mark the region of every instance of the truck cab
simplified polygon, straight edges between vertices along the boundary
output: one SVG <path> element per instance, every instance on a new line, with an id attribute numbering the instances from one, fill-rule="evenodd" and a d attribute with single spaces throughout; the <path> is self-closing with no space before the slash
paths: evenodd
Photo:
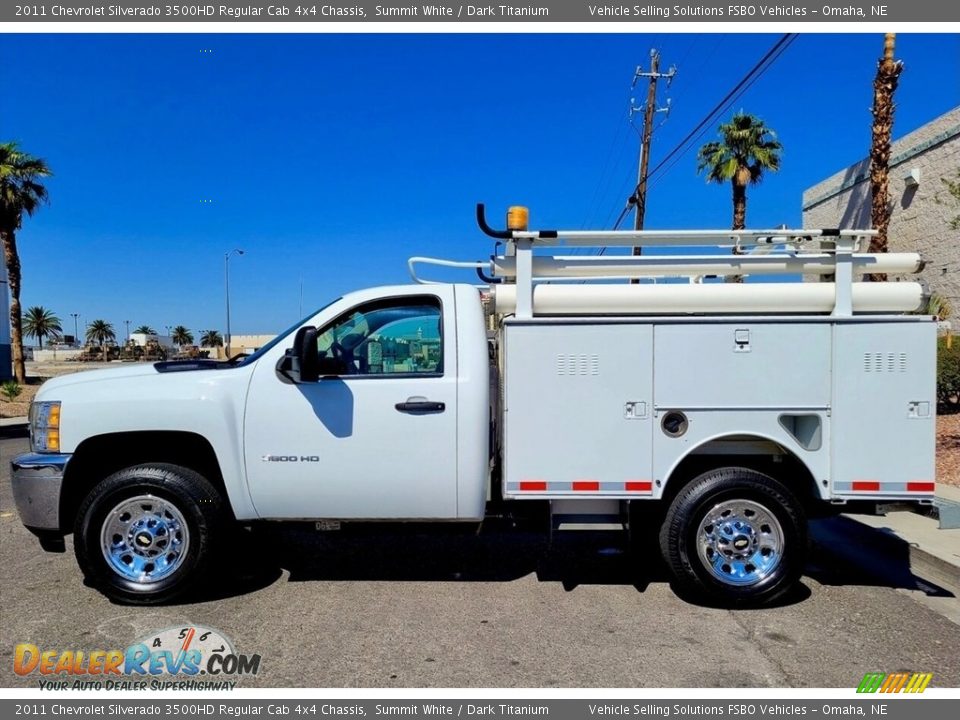
<path id="1" fill-rule="evenodd" d="M 235 363 L 202 360 L 162 362 L 60 376 L 45 383 L 31 408 L 31 452 L 13 459 L 13 491 L 21 519 L 47 549 L 63 549 L 63 535 L 73 532 L 78 559 L 87 576 L 112 597 L 129 602 L 162 602 L 181 592 L 190 577 L 198 576 L 232 521 L 305 519 L 479 521 L 483 518 L 489 480 L 489 352 L 479 292 L 469 285 L 379 287 L 344 295 L 293 327 L 253 355 Z M 313 375 L 306 379 L 293 352 L 304 354 L 303 338 L 310 334 Z"/>

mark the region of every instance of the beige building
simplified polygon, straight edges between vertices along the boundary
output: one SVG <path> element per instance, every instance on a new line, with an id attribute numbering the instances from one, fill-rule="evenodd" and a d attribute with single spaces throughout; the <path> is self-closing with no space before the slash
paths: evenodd
<path id="1" fill-rule="evenodd" d="M 948 299 L 957 314 L 960 310 L 960 231 L 950 229 L 950 220 L 960 215 L 960 207 L 947 193 L 942 179 L 960 180 L 960 106 L 894 142 L 892 148 L 889 186 L 893 207 L 888 238 L 890 252 L 920 251 L 927 264 L 920 276 L 932 290 Z M 803 227 L 870 228 L 871 200 L 869 177 L 869 160 L 866 159 L 837 173 L 805 191 L 803 195 Z"/>
<path id="2" fill-rule="evenodd" d="M 234 334 L 231 338 L 231 354 L 235 356 L 244 353 L 251 354 L 274 339 L 277 335 L 240 335 Z M 220 347 L 211 349 L 210 358 L 225 358 L 225 347 Z M 204 347 L 205 350 L 209 348 Z"/>

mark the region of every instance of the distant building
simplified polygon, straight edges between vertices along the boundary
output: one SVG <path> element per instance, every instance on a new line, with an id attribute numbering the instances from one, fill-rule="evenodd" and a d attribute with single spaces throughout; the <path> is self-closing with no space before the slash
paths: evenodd
<path id="1" fill-rule="evenodd" d="M 9 286 L 5 259 L 0 252 L 0 382 L 13 378 L 12 365 L 10 309 Z"/>
<path id="2" fill-rule="evenodd" d="M 927 264 L 919 277 L 935 292 L 949 300 L 956 313 L 960 312 L 960 233 L 949 226 L 951 219 L 960 215 L 960 209 L 947 193 L 942 178 L 957 181 L 960 168 L 960 106 L 941 116 L 894 142 L 892 146 L 889 186 L 893 208 L 888 236 L 889 252 L 920 252 Z M 871 224 L 871 198 L 869 178 L 869 158 L 836 173 L 803 193 L 803 226 L 810 227 L 870 228 Z"/>
<path id="3" fill-rule="evenodd" d="M 139 347 L 145 347 L 148 341 L 156 341 L 162 347 L 168 350 L 172 350 L 178 348 L 170 336 L 154 334 L 137 333 L 135 332 L 129 335 L 129 340 Z"/>
<path id="4" fill-rule="evenodd" d="M 231 355 L 235 356 L 241 354 L 252 354 L 274 339 L 277 335 L 235 335 L 231 337 L 230 347 Z M 210 357 L 214 357 L 225 358 L 225 349 L 222 345 L 221 347 L 211 349 Z"/>

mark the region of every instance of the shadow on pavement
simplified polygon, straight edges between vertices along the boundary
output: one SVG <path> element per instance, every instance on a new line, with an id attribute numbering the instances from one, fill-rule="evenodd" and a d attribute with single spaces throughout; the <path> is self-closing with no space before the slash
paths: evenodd
<path id="1" fill-rule="evenodd" d="M 0 426 L 0 439 L 25 439 L 29 437 L 28 428 L 24 425 L 18 425 L 16 426 Z"/>
<path id="2" fill-rule="evenodd" d="M 585 585 L 630 585 L 642 594 L 653 583 L 667 583 L 682 601 L 704 607 L 725 607 L 688 594 L 671 581 L 652 533 L 634 538 L 632 551 L 626 533 L 585 531 L 557 533 L 551 538 L 546 517 L 489 518 L 481 527 L 409 523 L 345 524 L 338 531 L 317 531 L 313 523 L 262 523 L 236 533 L 229 556 L 238 560 L 223 568 L 213 589 L 199 590 L 179 602 L 207 602 L 254 593 L 278 581 L 286 570 L 289 582 L 336 581 L 510 582 L 535 573 L 539 582 L 558 583 L 568 592 Z M 931 596 L 952 597 L 951 593 L 911 573 L 909 545 L 843 516 L 811 521 L 811 551 L 804 575 L 826 586 L 873 586 L 919 590 Z M 802 583 L 772 604 L 774 608 L 801 603 L 811 596 L 811 589 Z"/>
<path id="3" fill-rule="evenodd" d="M 312 523 L 259 525 L 239 535 L 243 546 L 233 555 L 244 558 L 243 566 L 232 568 L 216 590 L 184 602 L 206 602 L 254 592 L 274 583 L 287 570 L 289 582 L 340 581 L 510 582 L 534 573 L 540 582 L 556 582 L 569 592 L 586 585 L 630 585 L 642 594 L 651 584 L 671 582 L 656 545 L 643 538 L 631 553 L 625 533 L 578 531 L 553 536 L 534 522 L 486 521 L 481 529 L 411 524 L 346 525 L 336 532 L 317 532 Z M 807 600 L 812 593 L 803 583 L 773 604 L 778 608 Z M 706 607 L 719 607 L 673 589 L 683 601 Z"/>
<path id="4" fill-rule="evenodd" d="M 862 585 L 914 590 L 936 597 L 954 597 L 953 593 L 913 574 L 911 567 L 910 545 L 898 537 L 864 525 L 850 518 L 840 516 L 815 520 L 810 523 L 811 551 L 806 575 L 825 585 Z"/>
<path id="5" fill-rule="evenodd" d="M 280 565 L 289 572 L 289 581 L 340 580 L 434 581 L 482 582 L 515 580 L 532 572 L 546 546 L 546 536 L 533 530 L 496 522 L 489 527 L 485 524 L 478 532 L 477 527 L 433 526 L 417 524 L 347 525 L 335 532 L 316 532 L 311 526 L 298 530 L 277 527 L 255 528 L 253 534 L 264 533 L 264 547 L 271 556 L 280 559 Z"/>

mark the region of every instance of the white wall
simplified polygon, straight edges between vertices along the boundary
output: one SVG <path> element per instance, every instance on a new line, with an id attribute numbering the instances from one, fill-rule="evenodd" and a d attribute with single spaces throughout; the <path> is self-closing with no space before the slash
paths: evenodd
<path id="1" fill-rule="evenodd" d="M 33 352 L 33 360 L 38 363 L 53 362 L 62 362 L 68 359 L 77 357 L 83 351 L 80 349 L 61 349 L 55 350 L 49 349 L 39 350 L 35 349 Z"/>

